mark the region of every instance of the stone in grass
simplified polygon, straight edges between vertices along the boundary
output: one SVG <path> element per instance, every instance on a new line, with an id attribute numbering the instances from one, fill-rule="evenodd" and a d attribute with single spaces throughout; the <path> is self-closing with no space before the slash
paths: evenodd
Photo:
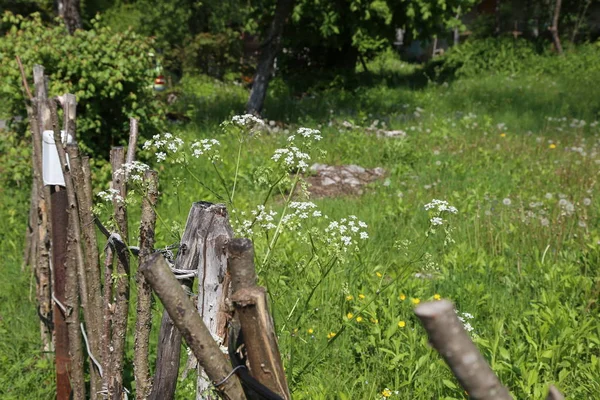
<path id="1" fill-rule="evenodd" d="M 369 169 L 354 164 L 337 166 L 333 165 L 319 164 L 313 164 L 310 168 L 312 175 L 306 179 L 309 184 L 308 190 L 313 197 L 333 197 L 345 195 L 359 195 L 363 193 L 364 186 L 384 177 L 386 171 L 380 167 Z"/>

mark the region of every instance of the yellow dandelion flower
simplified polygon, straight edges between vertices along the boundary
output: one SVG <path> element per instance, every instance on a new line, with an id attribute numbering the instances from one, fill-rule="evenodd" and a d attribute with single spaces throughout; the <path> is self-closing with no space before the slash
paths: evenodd
<path id="1" fill-rule="evenodd" d="M 404 328 L 406 325 L 405 321 L 399 321 L 398 323 L 398 327 L 400 328 Z"/>
<path id="2" fill-rule="evenodd" d="M 347 317 L 349 320 L 353 318 L 354 317 L 353 313 L 349 312 L 347 315 Z"/>
<path id="3" fill-rule="evenodd" d="M 440 295 L 436 293 L 435 295 L 434 293 L 434 297 L 433 295 L 434 300 L 440 300 L 441 298 L 441 296 Z"/>
<path id="4" fill-rule="evenodd" d="M 360 294 L 358 295 L 359 299 L 363 300 L 361 299 L 365 299 L 366 296 L 364 294 Z"/>
<path id="5" fill-rule="evenodd" d="M 386 388 L 381 392 L 383 393 L 381 393 L 383 397 L 388 398 L 386 397 L 391 397 L 392 393 L 392 391 L 390 389 Z"/>
<path id="6" fill-rule="evenodd" d="M 314 329 L 313 328 L 309 328 L 307 331 L 308 334 L 312 334 L 314 333 Z"/>
<path id="7" fill-rule="evenodd" d="M 411 299 L 412 303 L 416 305 L 420 303 L 420 299 L 418 298 L 413 298 Z"/>
<path id="8" fill-rule="evenodd" d="M 353 295 L 347 295 L 346 298 L 347 301 L 350 301 L 354 299 Z"/>
<path id="9" fill-rule="evenodd" d="M 363 317 L 359 316 L 356 318 L 356 322 L 360 323 L 361 322 L 363 321 Z"/>
<path id="10" fill-rule="evenodd" d="M 553 143 L 549 145 L 550 150 L 551 149 L 555 149 L 556 148 L 556 144 Z"/>
<path id="11" fill-rule="evenodd" d="M 505 137 L 506 135 L 506 133 L 502 133 L 501 132 L 500 137 Z"/>
<path id="12" fill-rule="evenodd" d="M 330 332 L 329 334 L 328 332 L 327 338 L 330 339 L 334 338 L 336 335 L 336 333 L 334 332 Z"/>
<path id="13" fill-rule="evenodd" d="M 399 299 L 402 301 L 404 301 L 406 298 L 405 294 L 400 294 Z"/>
<path id="14" fill-rule="evenodd" d="M 382 277 L 382 274 L 380 272 L 376 272 L 376 276 L 380 278 Z"/>
<path id="15" fill-rule="evenodd" d="M 375 318 L 371 318 L 371 322 L 375 324 L 378 324 L 378 319 Z"/>

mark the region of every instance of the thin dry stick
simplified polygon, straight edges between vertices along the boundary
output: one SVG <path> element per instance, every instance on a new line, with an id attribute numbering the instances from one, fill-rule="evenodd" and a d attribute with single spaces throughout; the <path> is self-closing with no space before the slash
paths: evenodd
<path id="1" fill-rule="evenodd" d="M 152 320 L 151 303 L 152 289 L 138 268 L 136 276 L 136 281 L 138 289 L 137 318 L 136 322 L 134 352 L 134 370 L 136 385 L 136 399 L 144 400 L 148 397 L 151 387 L 150 371 L 148 359 L 149 351 L 149 340 Z M 155 209 L 158 197 L 158 175 L 156 171 L 145 171 L 144 182 L 147 187 L 147 191 L 142 202 L 142 211 L 140 229 L 139 266 L 146 262 L 153 251 L 156 219 Z"/>
<path id="2" fill-rule="evenodd" d="M 80 331 L 80 324 L 77 269 L 77 253 L 76 248 L 78 245 L 73 226 L 73 222 L 78 216 L 75 209 L 69 209 L 69 227 L 67 235 L 67 249 L 65 293 L 66 320 L 69 342 L 69 353 L 71 360 L 70 378 L 72 390 L 72 398 L 75 400 L 83 400 L 86 398 L 85 393 L 84 362 L 81 336 Z"/>
<path id="3" fill-rule="evenodd" d="M 111 342 L 112 320 L 114 306 L 112 302 L 113 291 L 112 288 L 112 278 L 114 259 L 114 253 L 112 247 L 107 243 L 104 249 L 105 256 L 104 267 L 104 282 L 103 305 L 103 322 L 101 339 L 102 359 L 103 377 L 102 375 L 103 390 L 108 390 L 108 383 L 112 375 L 111 370 L 110 370 L 112 361 Z"/>
<path id="4" fill-rule="evenodd" d="M 129 299 L 129 253 L 127 248 L 116 249 L 117 263 L 116 272 L 114 277 L 115 285 L 115 308 L 113 318 L 111 345 L 112 349 L 111 364 L 111 377 L 108 384 L 109 397 L 113 399 L 121 399 L 123 388 L 123 364 L 126 336 Z M 116 147 L 111 150 L 112 180 L 113 189 L 117 190 L 120 197 L 115 196 L 113 201 L 114 215 L 121 239 L 124 243 L 128 243 L 128 231 L 126 205 L 124 200 L 127 196 L 126 182 L 121 168 L 125 160 L 124 147 Z"/>
<path id="5" fill-rule="evenodd" d="M 140 267 L 142 272 L 157 294 L 172 319 L 208 376 L 214 382 L 221 384 L 216 387 L 223 399 L 242 400 L 246 398 L 238 378 L 235 374 L 229 375 L 232 369 L 230 364 L 223 354 L 199 316 L 190 300 L 171 271 L 167 263 L 161 254 L 153 253 L 148 261 Z"/>
<path id="6" fill-rule="evenodd" d="M 80 285 L 87 284 L 88 302 L 88 309 L 83 309 L 87 327 L 91 353 L 90 362 L 90 398 L 95 399 L 102 386 L 101 378 L 98 367 L 92 362 L 91 357 L 100 358 L 101 354 L 100 340 L 102 328 L 102 304 L 100 275 L 97 267 L 98 261 L 94 262 L 90 253 L 97 255 L 97 248 L 91 250 L 92 239 L 90 235 L 94 236 L 93 245 L 96 245 L 95 236 L 92 225 L 86 226 L 86 221 L 91 220 L 91 207 L 85 205 L 86 199 L 82 166 L 78 146 L 74 144 L 68 144 L 67 149 L 71 166 L 70 170 L 78 208 L 75 212 L 78 216 L 82 238 L 77 240 L 77 245 L 85 247 L 84 275 L 80 279 Z"/>
<path id="7" fill-rule="evenodd" d="M 228 268 L 231 275 L 233 293 L 231 299 L 235 307 L 235 319 L 239 320 L 244 339 L 250 373 L 256 380 L 274 392 L 286 399 L 291 399 L 282 363 L 272 319 L 267 306 L 266 289 L 256 286 L 256 276 L 254 264 L 254 254 L 252 242 L 248 239 L 233 239 L 228 246 L 229 259 Z"/>
<path id="8" fill-rule="evenodd" d="M 546 400 L 564 400 L 564 397 L 560 392 L 554 385 L 550 385 L 548 394 L 546 398 Z"/>
<path id="9" fill-rule="evenodd" d="M 470 397 L 476 400 L 507 400 L 512 399 L 507 389 L 501 383 L 464 329 L 455 312 L 454 306 L 450 301 L 443 300 L 424 303 L 415 308 L 415 313 L 428 333 L 431 345 L 440 353 L 462 386 L 468 393 Z"/>
<path id="10" fill-rule="evenodd" d="M 37 203 L 38 187 L 35 176 L 33 177 L 30 208 L 27 227 L 26 240 L 23 257 L 22 272 L 27 265 L 33 265 L 34 260 L 31 249 L 37 246 L 37 236 L 35 235 L 34 224 L 37 219 Z M 34 115 L 34 111 L 30 105 L 34 100 L 33 96 L 30 90 L 22 63 L 20 58 L 17 54 L 16 59 L 20 72 L 24 91 L 30 103 L 26 103 L 26 107 L 30 124 L 33 123 L 37 123 L 37 118 L 33 117 Z M 33 156 L 32 159 L 35 175 L 35 159 Z M 32 135 L 34 139 L 38 137 L 33 135 Z M 35 118 L 35 122 L 31 118 Z"/>
<path id="11" fill-rule="evenodd" d="M 138 120 L 134 118 L 130 118 L 130 129 L 126 162 L 128 164 L 132 164 L 135 159 L 136 150 L 138 138 Z"/>
<path id="12" fill-rule="evenodd" d="M 37 98 L 32 99 L 28 112 L 32 134 L 32 155 L 34 180 L 31 199 L 34 216 L 31 222 L 33 230 L 32 235 L 33 237 L 30 262 L 34 267 L 36 278 L 36 292 L 40 316 L 42 317 L 41 330 L 42 341 L 45 351 L 49 352 L 53 350 L 52 335 L 52 292 L 50 262 L 50 229 L 48 220 L 50 192 L 49 187 L 44 186 L 42 176 L 42 138 L 41 131 L 46 125 L 51 126 L 49 118 L 44 122 L 41 118 L 41 110 L 45 104 L 46 92 L 43 76 L 43 66 L 34 66 L 34 79 Z M 22 75 L 25 85 L 27 81 L 23 70 Z"/>

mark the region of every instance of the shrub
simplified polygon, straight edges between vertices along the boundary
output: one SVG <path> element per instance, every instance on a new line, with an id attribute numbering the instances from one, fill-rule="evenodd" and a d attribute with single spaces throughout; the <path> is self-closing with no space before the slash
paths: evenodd
<path id="1" fill-rule="evenodd" d="M 26 73 L 30 76 L 34 64 L 42 64 L 49 79 L 49 97 L 71 92 L 77 96 L 77 134 L 80 145 L 94 156 L 107 158 L 110 146 L 122 144 L 128 130 L 128 117 L 139 117 L 142 136 L 152 135 L 161 126 L 163 111 L 152 90 L 152 83 L 154 78 L 152 41 L 131 31 L 116 33 L 103 26 L 98 19 L 92 21 L 92 29 L 77 31 L 70 36 L 62 23 L 45 26 L 38 13 L 27 18 L 7 12 L 2 17 L 2 28 L 8 33 L 0 39 L 0 75 L 4 76 L 0 83 L 0 95 L 3 99 L 2 108 L 5 117 L 26 116 L 25 104 L 20 75 L 15 56 L 21 56 Z M 21 140 L 25 137 L 25 123 L 18 126 L 14 124 L 8 126 L 10 134 Z"/>

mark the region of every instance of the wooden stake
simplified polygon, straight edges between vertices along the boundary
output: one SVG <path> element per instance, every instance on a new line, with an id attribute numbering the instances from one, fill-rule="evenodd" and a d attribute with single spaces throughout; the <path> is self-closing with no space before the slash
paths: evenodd
<path id="1" fill-rule="evenodd" d="M 79 266 L 82 270 L 79 285 L 85 284 L 88 297 L 87 302 L 87 307 L 84 312 L 90 348 L 93 356 L 100 362 L 102 354 L 100 344 L 100 340 L 102 329 L 102 297 L 97 245 L 91 211 L 91 205 L 87 199 L 83 174 L 82 162 L 77 144 L 68 144 L 67 150 L 71 167 L 70 172 L 76 203 L 78 208 L 73 210 L 79 219 L 78 228 L 81 237 L 77 239 L 77 245 L 83 248 L 81 254 L 84 258 Z M 95 400 L 102 389 L 102 381 L 97 367 L 90 358 L 90 398 Z"/>
<path id="2" fill-rule="evenodd" d="M 171 317 L 175 325 L 181 333 L 192 350 L 198 361 L 212 381 L 219 384 L 216 387 L 224 399 L 240 400 L 247 399 L 236 375 L 232 373 L 231 365 L 224 355 L 197 313 L 194 306 L 169 268 L 167 263 L 161 254 L 154 253 L 150 256 L 148 261 L 140 267 L 142 272 L 155 291 Z"/>
<path id="3" fill-rule="evenodd" d="M 134 355 L 134 372 L 136 384 L 136 399 L 144 400 L 148 397 L 151 387 L 150 371 L 148 359 L 149 351 L 149 341 L 152 319 L 151 304 L 152 288 L 138 268 L 136 276 L 136 282 L 138 290 L 137 314 L 135 334 Z M 145 171 L 144 180 L 147 190 L 142 202 L 142 211 L 140 228 L 139 265 L 145 264 L 154 250 L 154 241 L 156 218 L 155 210 L 158 198 L 158 173 L 154 171 Z"/>
<path id="4" fill-rule="evenodd" d="M 199 284 L 203 289 L 205 284 L 210 283 L 206 290 L 202 289 L 199 294 L 198 308 L 205 311 L 204 320 L 211 332 L 224 340 L 224 332 L 227 320 L 224 310 L 224 298 L 225 294 L 219 286 L 226 280 L 226 271 L 224 263 L 225 247 L 232 233 L 224 206 L 205 202 L 196 202 L 191 207 L 175 264 L 176 269 L 182 271 L 200 271 Z M 154 400 L 169 399 L 173 398 L 177 380 L 181 343 L 181 335 L 176 329 L 166 310 L 163 316 L 160 330 L 156 369 L 153 388 L 149 398 Z M 179 281 L 186 291 L 191 291 L 194 278 Z M 202 297 L 207 305 L 203 306 Z M 212 300 L 212 306 L 208 305 Z"/>
<path id="5" fill-rule="evenodd" d="M 507 400 L 512 399 L 508 391 L 501 383 L 468 335 L 456 314 L 453 304 L 446 300 L 437 301 L 424 303 L 416 307 L 414 312 L 421 321 L 429 336 L 430 343 L 442 356 L 462 386 L 468 393 L 471 398 L 477 400 Z"/>
<path id="6" fill-rule="evenodd" d="M 128 248 L 116 249 L 117 263 L 116 272 L 112 275 L 115 286 L 115 303 L 112 327 L 111 346 L 111 366 L 110 371 L 111 375 L 108 384 L 109 398 L 121 400 L 123 389 L 123 362 L 126 338 L 129 298 L 129 277 L 130 269 Z M 128 243 L 128 236 L 127 213 L 125 201 L 127 194 L 125 175 L 121 173 L 121 168 L 125 160 L 125 151 L 123 147 L 116 147 L 111 150 L 112 180 L 113 189 L 117 190 L 119 197 L 113 200 L 114 214 L 120 236 L 123 243 Z"/>
<path id="7" fill-rule="evenodd" d="M 257 381 L 285 399 L 291 398 L 283 369 L 273 322 L 267 306 L 266 289 L 256 286 L 256 275 L 254 265 L 254 254 L 252 242 L 248 239 L 233 239 L 228 247 L 229 257 L 229 263 L 228 267 L 231 275 L 233 295 L 231 299 L 235 307 L 235 317 L 240 323 L 247 355 L 249 372 Z"/>

